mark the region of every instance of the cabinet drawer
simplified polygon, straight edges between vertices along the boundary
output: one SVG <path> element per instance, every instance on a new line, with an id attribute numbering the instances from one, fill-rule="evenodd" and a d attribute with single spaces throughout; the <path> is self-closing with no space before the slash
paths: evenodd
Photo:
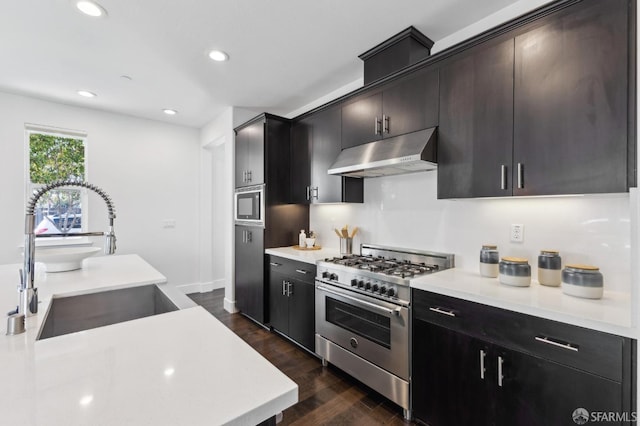
<path id="1" fill-rule="evenodd" d="M 630 349 L 631 341 L 622 337 L 554 321 L 450 297 L 413 289 L 414 318 L 435 324 L 509 348 L 592 373 L 619 382 L 623 380 L 623 354 Z"/>
<path id="2" fill-rule="evenodd" d="M 316 272 L 316 266 L 312 264 L 292 260 L 272 255 L 267 255 L 267 266 L 271 272 L 276 272 L 299 280 L 308 283 L 314 283 Z"/>

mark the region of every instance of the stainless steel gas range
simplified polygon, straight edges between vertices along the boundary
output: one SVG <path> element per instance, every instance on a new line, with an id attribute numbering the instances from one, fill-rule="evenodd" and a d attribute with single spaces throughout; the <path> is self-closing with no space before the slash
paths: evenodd
<path id="1" fill-rule="evenodd" d="M 315 295 L 316 323 L 315 350 L 325 365 L 330 362 L 402 407 L 406 418 L 411 419 L 410 398 L 410 292 L 409 283 L 412 278 L 454 267 L 454 255 L 448 254 L 361 244 L 361 254 L 327 259 L 317 262 L 317 270 Z"/>

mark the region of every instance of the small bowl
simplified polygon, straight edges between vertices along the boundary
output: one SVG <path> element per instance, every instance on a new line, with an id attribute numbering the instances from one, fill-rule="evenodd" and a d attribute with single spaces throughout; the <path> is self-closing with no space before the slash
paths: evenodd
<path id="1" fill-rule="evenodd" d="M 44 248 L 37 247 L 35 253 L 35 262 L 44 263 L 46 272 L 65 272 L 80 269 L 82 266 L 82 261 L 86 258 L 95 255 L 103 249 L 96 247 L 70 247 Z"/>
<path id="2" fill-rule="evenodd" d="M 307 238 L 305 239 L 306 247 L 310 248 L 314 246 L 315 244 L 315 238 Z"/>

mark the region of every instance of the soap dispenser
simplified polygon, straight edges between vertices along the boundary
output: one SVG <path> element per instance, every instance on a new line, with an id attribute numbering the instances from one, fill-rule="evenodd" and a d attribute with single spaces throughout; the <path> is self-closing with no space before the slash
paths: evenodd
<path id="1" fill-rule="evenodd" d="M 306 246 L 306 234 L 303 228 L 300 232 L 299 237 L 299 247 L 301 248 L 305 248 Z"/>

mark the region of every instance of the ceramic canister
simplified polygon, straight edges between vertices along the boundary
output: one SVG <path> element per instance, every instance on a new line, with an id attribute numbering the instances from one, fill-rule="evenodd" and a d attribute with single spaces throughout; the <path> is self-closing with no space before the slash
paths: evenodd
<path id="1" fill-rule="evenodd" d="M 541 285 L 558 287 L 556 286 L 560 286 L 562 280 L 561 265 L 561 258 L 558 251 L 552 250 L 541 250 L 540 254 L 538 257 L 538 280 Z"/>
<path id="2" fill-rule="evenodd" d="M 483 245 L 480 254 L 480 272 L 481 276 L 486 277 L 494 278 L 498 277 L 499 271 L 498 265 L 499 263 L 499 253 L 496 245 Z"/>
<path id="3" fill-rule="evenodd" d="M 528 287 L 531 282 L 531 268 L 527 259 L 515 257 L 503 257 L 499 264 L 499 279 L 500 283 L 507 285 L 521 287 Z"/>
<path id="4" fill-rule="evenodd" d="M 598 267 L 589 265 L 575 265 L 567 265 L 562 272 L 562 289 L 563 293 L 573 296 L 592 299 L 600 299 L 603 295 L 603 276 Z"/>

